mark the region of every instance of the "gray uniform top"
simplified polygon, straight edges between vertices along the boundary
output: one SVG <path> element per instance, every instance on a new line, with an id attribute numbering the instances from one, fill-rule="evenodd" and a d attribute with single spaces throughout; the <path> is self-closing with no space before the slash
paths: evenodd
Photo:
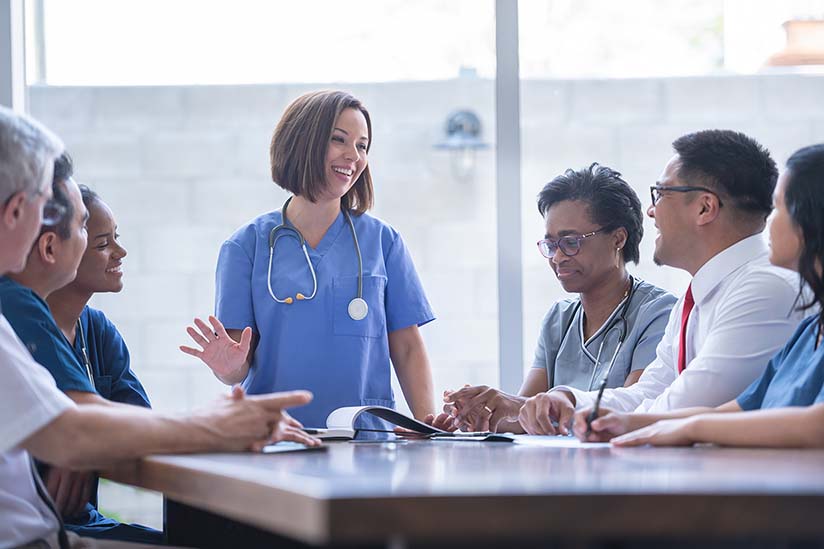
<path id="1" fill-rule="evenodd" d="M 549 388 L 559 385 L 567 385 L 583 390 L 597 389 L 616 350 L 620 333 L 620 320 L 627 298 L 629 302 L 626 309 L 627 334 L 609 376 L 607 388 L 623 386 L 626 378 L 631 371 L 643 369 L 654 360 L 657 346 L 663 335 L 671 309 L 677 301 L 676 297 L 662 289 L 635 278 L 634 289 L 616 308 L 607 320 L 587 342 L 583 343 L 583 310 L 578 299 L 567 299 L 555 303 L 544 318 L 538 340 L 533 367 L 546 369 Z"/>

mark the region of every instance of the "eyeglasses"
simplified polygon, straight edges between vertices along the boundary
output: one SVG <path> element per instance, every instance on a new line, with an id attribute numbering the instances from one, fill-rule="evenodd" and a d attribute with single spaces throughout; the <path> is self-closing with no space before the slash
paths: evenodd
<path id="1" fill-rule="evenodd" d="M 679 192 L 683 193 L 697 191 L 707 192 L 712 194 L 718 198 L 719 206 L 724 206 L 720 198 L 716 192 L 708 188 L 699 186 L 672 186 L 652 185 L 650 188 L 652 206 L 655 207 L 662 197 L 662 192 L 666 191 Z"/>
<path id="2" fill-rule="evenodd" d="M 67 209 L 66 207 L 58 203 L 54 199 L 50 199 L 43 205 L 42 220 L 42 225 L 50 227 L 59 224 L 62 220 L 66 213 Z"/>
<path id="3" fill-rule="evenodd" d="M 558 239 L 544 239 L 537 242 L 540 253 L 547 259 L 553 258 L 559 248 L 566 256 L 574 256 L 578 254 L 580 250 L 582 241 L 598 234 L 612 230 L 612 227 L 603 227 L 594 231 L 580 235 L 570 235 L 562 237 Z"/>

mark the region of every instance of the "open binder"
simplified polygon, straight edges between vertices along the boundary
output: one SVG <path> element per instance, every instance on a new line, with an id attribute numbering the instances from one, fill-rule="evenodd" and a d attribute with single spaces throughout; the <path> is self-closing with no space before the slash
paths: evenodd
<path id="1" fill-rule="evenodd" d="M 455 440 L 501 442 L 512 442 L 513 438 L 508 435 L 489 432 L 450 432 L 439 429 L 410 417 L 395 410 L 381 406 L 374 405 L 372 406 L 354 406 L 338 408 L 330 413 L 326 420 L 327 428 L 323 429 L 305 429 L 309 434 L 325 440 L 350 440 L 355 438 L 358 431 L 355 427 L 356 421 L 361 414 L 369 414 L 377 417 L 393 425 L 407 429 L 418 434 L 420 438 L 426 438 L 436 440 Z"/>

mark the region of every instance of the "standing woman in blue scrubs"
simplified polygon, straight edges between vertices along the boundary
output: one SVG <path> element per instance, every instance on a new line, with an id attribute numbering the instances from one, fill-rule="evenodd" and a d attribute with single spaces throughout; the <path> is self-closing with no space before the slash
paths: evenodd
<path id="1" fill-rule="evenodd" d="M 365 405 L 396 406 L 391 386 L 390 360 L 413 415 L 421 420 L 433 412 L 432 372 L 418 327 L 435 319 L 410 256 L 398 231 L 367 213 L 373 203 L 373 187 L 367 160 L 373 134 L 369 114 L 359 100 L 342 91 L 322 91 L 305 94 L 289 105 L 274 132 L 270 148 L 270 163 L 273 182 L 293 194 L 280 209 L 266 213 L 239 228 L 221 247 L 216 272 L 216 314 L 207 323 L 199 319 L 187 331 L 201 349 L 182 346 L 180 350 L 201 359 L 226 385 L 241 383 L 250 394 L 291 389 L 309 389 L 315 394 L 312 403 L 294 411 L 294 416 L 306 426 L 324 427 L 328 413 L 339 407 Z M 359 428 L 385 428 L 378 422 L 366 418 Z"/>

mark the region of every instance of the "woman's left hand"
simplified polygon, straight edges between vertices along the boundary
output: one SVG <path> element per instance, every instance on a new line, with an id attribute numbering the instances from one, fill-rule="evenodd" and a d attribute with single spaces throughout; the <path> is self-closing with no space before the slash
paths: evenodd
<path id="1" fill-rule="evenodd" d="M 697 442 L 692 434 L 697 416 L 692 417 L 659 421 L 648 426 L 612 439 L 611 443 L 616 446 L 623 447 L 648 445 L 659 446 L 689 446 Z"/>

